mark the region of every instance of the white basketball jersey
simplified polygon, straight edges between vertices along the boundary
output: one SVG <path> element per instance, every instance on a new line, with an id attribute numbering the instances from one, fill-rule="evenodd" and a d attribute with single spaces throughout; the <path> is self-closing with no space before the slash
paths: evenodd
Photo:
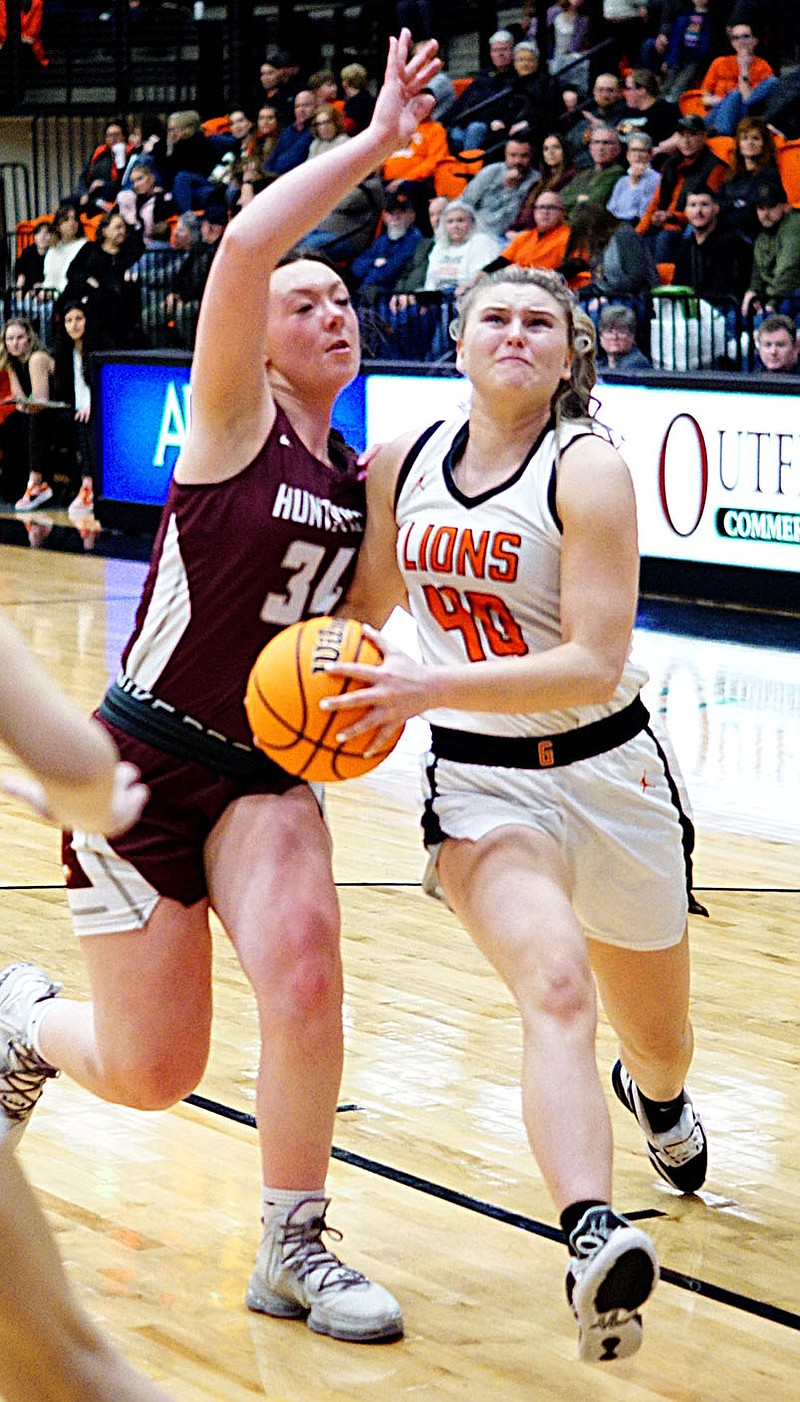
<path id="1" fill-rule="evenodd" d="M 425 662 L 434 665 L 457 665 L 539 653 L 561 644 L 560 601 L 561 530 L 556 507 L 556 454 L 554 425 L 551 421 L 518 469 L 503 484 L 471 498 L 460 492 L 453 475 L 468 438 L 469 420 L 462 416 L 436 425 L 417 453 L 412 452 L 401 470 L 397 493 L 398 557 Z M 437 725 L 488 734 L 519 736 L 552 734 L 590 723 L 623 708 L 635 697 L 648 675 L 629 660 L 614 697 L 606 704 L 554 711 L 513 714 L 437 709 L 426 717 Z M 592 431 L 588 422 L 561 425 L 560 448 Z"/>

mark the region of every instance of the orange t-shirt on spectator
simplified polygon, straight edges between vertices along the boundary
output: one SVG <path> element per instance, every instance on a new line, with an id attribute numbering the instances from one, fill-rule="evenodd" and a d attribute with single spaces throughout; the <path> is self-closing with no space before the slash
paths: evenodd
<path id="1" fill-rule="evenodd" d="M 563 224 L 541 235 L 537 229 L 524 231 L 517 235 L 502 252 L 501 256 L 522 267 L 538 267 L 556 270 L 563 263 L 571 231 L 567 224 Z"/>
<path id="2" fill-rule="evenodd" d="M 383 178 L 385 182 L 402 181 L 424 181 L 432 178 L 437 167 L 442 163 L 451 159 L 445 129 L 439 122 L 427 121 L 420 124 L 405 146 L 392 153 L 383 165 Z"/>
<path id="3" fill-rule="evenodd" d="M 715 97 L 722 98 L 738 86 L 739 78 L 739 69 L 736 55 L 726 55 L 713 60 L 701 84 L 701 91 Z M 762 57 L 753 56 L 749 76 L 751 88 L 755 88 L 763 80 L 774 75 L 772 68 Z"/>

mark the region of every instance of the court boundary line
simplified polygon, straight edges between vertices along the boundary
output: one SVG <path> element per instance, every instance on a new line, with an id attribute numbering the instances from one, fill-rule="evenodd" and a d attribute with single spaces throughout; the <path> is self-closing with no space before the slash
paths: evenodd
<path id="1" fill-rule="evenodd" d="M 563 1246 L 564 1240 L 561 1230 L 534 1219 L 372 1159 L 334 1145 L 331 1156 L 335 1160 L 432 1196 L 451 1204 L 514 1227 Z M 663 1281 L 678 1288 L 796 1331 L 800 1331 L 800 1315 L 771 1304 L 662 1266 L 660 1274 Z M 185 1103 L 256 1130 L 256 1117 L 218 1101 L 193 1093 L 183 1099 Z M 666 1215 L 657 1211 L 625 1213 L 631 1220 Z M 348 1105 L 339 1110 L 351 1110 L 359 1107 Z"/>

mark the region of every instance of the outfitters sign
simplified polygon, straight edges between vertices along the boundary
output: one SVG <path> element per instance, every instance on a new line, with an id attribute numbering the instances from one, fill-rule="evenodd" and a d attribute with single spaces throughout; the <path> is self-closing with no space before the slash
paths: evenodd
<path id="1" fill-rule="evenodd" d="M 800 573 L 800 428 L 796 396 L 676 388 L 665 389 L 631 385 L 598 385 L 599 417 L 607 426 L 631 469 L 636 489 L 642 555 Z"/>

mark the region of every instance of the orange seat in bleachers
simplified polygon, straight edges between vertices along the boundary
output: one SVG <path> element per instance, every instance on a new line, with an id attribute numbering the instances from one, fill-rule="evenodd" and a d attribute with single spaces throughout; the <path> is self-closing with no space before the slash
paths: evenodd
<path id="1" fill-rule="evenodd" d="M 456 97 L 460 97 L 462 93 L 466 90 L 472 81 L 472 77 L 462 77 L 460 78 L 453 78 L 452 81 Z"/>
<path id="2" fill-rule="evenodd" d="M 202 131 L 206 135 L 226 134 L 230 132 L 230 123 L 227 115 L 210 118 L 202 123 Z"/>
<path id="3" fill-rule="evenodd" d="M 800 208 L 800 139 L 786 140 L 782 145 L 778 145 L 777 158 L 778 170 L 790 204 L 796 208 Z"/>
<path id="4" fill-rule="evenodd" d="M 708 136 L 707 142 L 708 146 L 718 158 L 724 161 L 729 166 L 733 167 L 735 151 L 735 141 L 733 136 L 717 135 Z"/>
<path id="5" fill-rule="evenodd" d="M 702 99 L 702 89 L 688 89 L 679 96 L 679 107 L 682 115 L 699 115 L 705 118 L 707 111 Z"/>
<path id="6" fill-rule="evenodd" d="M 452 199 L 459 198 L 463 193 L 467 183 L 482 167 L 485 153 L 480 149 L 461 153 L 439 163 L 434 172 L 433 178 L 436 195 Z"/>
<path id="7" fill-rule="evenodd" d="M 663 286 L 671 284 L 674 280 L 675 264 L 667 262 L 660 262 L 656 264 L 656 269 L 659 280 L 659 284 Z"/>

